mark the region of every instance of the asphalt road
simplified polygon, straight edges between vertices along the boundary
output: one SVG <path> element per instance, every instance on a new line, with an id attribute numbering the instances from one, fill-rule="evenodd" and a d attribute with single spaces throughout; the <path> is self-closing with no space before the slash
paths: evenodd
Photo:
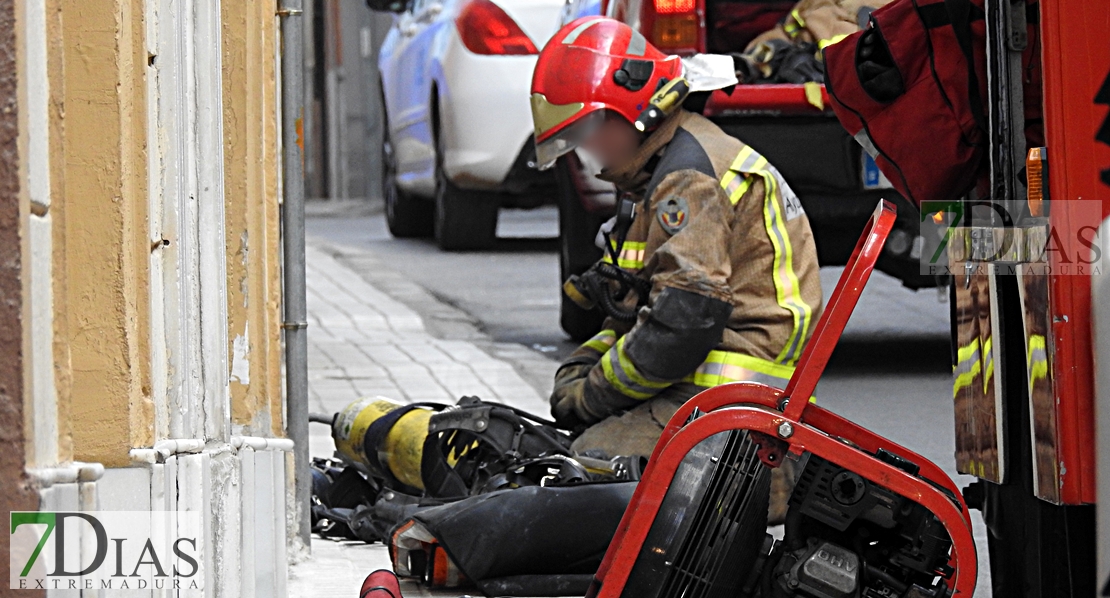
<path id="1" fill-rule="evenodd" d="M 369 252 L 381 263 L 428 290 L 435 298 L 469 315 L 480 330 L 499 343 L 518 343 L 552 359 L 535 371 L 534 379 L 546 380 L 558 359 L 574 348 L 558 327 L 559 290 L 557 213 L 552 207 L 528 211 L 502 210 L 497 247 L 492 251 L 468 253 L 443 253 L 429 240 L 400 240 L 390 237 L 379 208 L 367 204 L 342 206 L 318 204 L 311 206 L 307 229 L 311 237 L 356 251 Z M 955 477 L 948 304 L 940 301 L 935 290 L 908 291 L 896 280 L 876 271 L 865 291 L 815 394 L 822 405 L 926 456 Z M 984 527 L 974 513 L 980 554 L 979 595 L 989 596 Z M 822 269 L 822 282 L 826 297 L 835 286 L 840 269 Z M 966 486 L 973 478 L 960 476 L 956 483 Z"/>

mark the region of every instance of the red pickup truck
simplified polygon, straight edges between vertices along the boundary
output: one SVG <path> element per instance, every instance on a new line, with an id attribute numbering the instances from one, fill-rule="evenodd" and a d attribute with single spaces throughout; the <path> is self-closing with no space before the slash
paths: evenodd
<path id="1" fill-rule="evenodd" d="M 740 85 L 730 94 L 715 91 L 702 112 L 729 133 L 755 148 L 778 168 L 799 196 L 811 222 L 822 266 L 843 265 L 850 255 L 859 233 L 880 197 L 892 200 L 899 206 L 899 219 L 877 267 L 912 289 L 935 286 L 937 281 L 920 273 L 918 258 L 922 249 L 918 210 L 890 188 L 871 160 L 841 126 L 830 109 L 823 85 L 807 93 L 805 85 L 778 84 L 770 85 Z M 664 52 L 682 55 L 701 53 L 740 53 L 754 37 L 774 27 L 792 8 L 794 2 L 747 0 L 602 0 L 600 10 L 606 15 L 630 24 Z M 572 154 L 558 165 L 557 178 L 560 183 L 562 270 L 563 278 L 587 269 L 602 253 L 592 244 L 597 228 L 613 209 L 612 190 L 601 186 Z M 600 323 L 598 315 L 582 311 L 570 301 L 564 299 L 560 323 L 573 339 L 590 335 Z M 563 18 L 581 16 L 574 7 L 585 0 L 569 0 Z"/>

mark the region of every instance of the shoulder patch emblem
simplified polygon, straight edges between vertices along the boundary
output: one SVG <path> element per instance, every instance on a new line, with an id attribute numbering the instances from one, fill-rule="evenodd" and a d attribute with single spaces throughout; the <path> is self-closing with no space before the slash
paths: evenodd
<path id="1" fill-rule="evenodd" d="M 689 210 L 687 200 L 681 197 L 676 196 L 672 196 L 661 202 L 657 209 L 657 217 L 660 224 L 667 233 L 673 235 L 682 230 L 688 222 L 689 218 Z"/>

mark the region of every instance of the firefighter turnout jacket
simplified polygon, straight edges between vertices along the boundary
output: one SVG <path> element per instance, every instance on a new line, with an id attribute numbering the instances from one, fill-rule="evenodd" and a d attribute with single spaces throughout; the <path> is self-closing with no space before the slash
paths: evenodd
<path id="1" fill-rule="evenodd" d="M 639 405 L 676 383 L 708 387 L 734 381 L 756 381 L 784 388 L 821 311 L 822 298 L 813 236 L 801 203 L 777 170 L 762 156 L 700 115 L 679 109 L 646 138 L 633 162 L 600 175 L 637 199 L 637 210 L 616 264 L 651 281 L 650 298 L 633 326 L 607 319 L 604 330 L 579 347 L 560 368 L 552 401 L 556 417 L 590 424 Z M 585 376 L 583 389 L 560 407 L 560 385 Z"/>
<path id="2" fill-rule="evenodd" d="M 867 26 L 868 20 L 871 12 L 890 3 L 893 0 L 801 0 L 776 27 L 758 36 L 748 46 L 748 50 L 767 40 L 776 39 L 799 42 L 812 43 L 822 49 Z"/>

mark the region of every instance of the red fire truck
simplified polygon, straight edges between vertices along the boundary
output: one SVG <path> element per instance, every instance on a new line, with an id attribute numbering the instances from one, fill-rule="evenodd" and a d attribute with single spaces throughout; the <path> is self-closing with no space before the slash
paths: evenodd
<path id="1" fill-rule="evenodd" d="M 1095 354 L 1093 350 L 1092 281 L 1106 264 L 1096 235 L 1110 211 L 1110 45 L 1110 5 L 1082 0 L 1047 0 L 1038 4 L 992 0 L 986 3 L 990 133 L 991 212 L 1012 215 L 1012 223 L 997 222 L 993 216 L 976 214 L 960 232 L 969 243 L 949 245 L 953 279 L 953 340 L 956 355 L 954 392 L 957 428 L 956 458 L 960 471 L 981 479 L 965 491 L 969 505 L 982 510 L 990 531 L 989 551 L 995 596 L 1110 596 L 1095 577 L 1096 546 L 1106 550 L 1108 537 L 1095 538 L 1096 456 L 1110 447 L 1096 451 Z M 1045 148 L 1029 148 L 1023 132 L 1031 125 L 1022 104 L 1030 90 L 1022 57 L 1028 45 L 1040 43 Z M 979 239 L 1028 239 L 1014 252 L 1002 252 Z M 1106 369 L 1107 354 L 1097 364 Z"/>

